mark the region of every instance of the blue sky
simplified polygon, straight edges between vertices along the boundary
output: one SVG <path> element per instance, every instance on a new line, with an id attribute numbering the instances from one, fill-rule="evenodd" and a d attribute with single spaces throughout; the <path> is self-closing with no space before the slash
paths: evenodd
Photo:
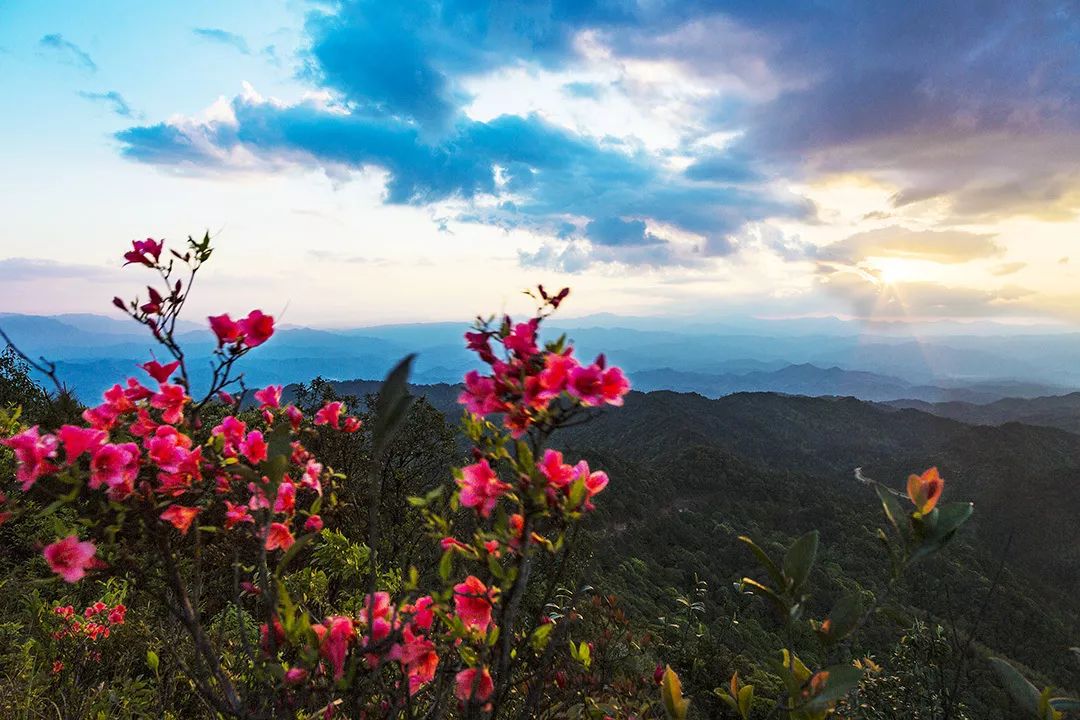
<path id="1" fill-rule="evenodd" d="M 1010 322 L 1075 322 L 1080 316 L 1074 271 L 1080 192 L 1080 16 L 1069 2 L 679 2 L 675 0 L 415 3 L 288 2 L 80 3 L 15 1 L 0 5 L 0 91 L 12 110 L 0 115 L 5 161 L 0 168 L 0 310 L 27 312 L 105 311 L 118 283 L 136 281 L 116 268 L 120 247 L 133 237 L 180 237 L 210 229 L 220 248 L 194 311 L 240 310 L 254 303 L 300 324 L 343 325 L 402 320 L 464 319 L 480 311 L 519 307 L 518 290 L 536 282 L 574 286 L 573 313 L 822 315 L 879 319 L 992 318 Z"/>

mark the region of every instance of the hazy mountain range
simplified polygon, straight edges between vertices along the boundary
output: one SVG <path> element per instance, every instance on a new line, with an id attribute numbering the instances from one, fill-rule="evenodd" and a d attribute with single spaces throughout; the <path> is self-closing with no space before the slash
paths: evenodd
<path id="1" fill-rule="evenodd" d="M 864 326 L 834 318 L 767 320 L 729 318 L 712 323 L 669 322 L 607 315 L 565 320 L 548 328 L 549 336 L 566 331 L 585 359 L 601 351 L 628 371 L 635 387 L 645 390 L 667 389 L 718 397 L 743 391 L 767 391 L 816 396 L 840 395 L 875 401 L 913 400 L 928 403 L 989 403 L 1004 399 L 1064 395 L 1080 388 L 1080 334 L 1040 327 L 1040 334 L 1023 334 L 1011 325 L 940 323 L 919 327 L 919 337 L 902 325 Z M 303 382 L 318 376 L 340 380 L 380 378 L 403 354 L 418 352 L 414 379 L 421 383 L 455 383 L 477 362 L 462 344 L 465 323 L 424 323 L 327 330 L 286 326 L 242 364 L 249 384 Z M 143 329 L 126 319 L 87 314 L 44 316 L 0 314 L 0 326 L 29 356 L 44 356 L 56 363 L 60 377 L 89 401 L 148 356 L 155 347 Z M 205 379 L 214 341 L 206 327 L 190 322 L 182 326 L 182 340 L 188 350 L 195 383 Z"/>

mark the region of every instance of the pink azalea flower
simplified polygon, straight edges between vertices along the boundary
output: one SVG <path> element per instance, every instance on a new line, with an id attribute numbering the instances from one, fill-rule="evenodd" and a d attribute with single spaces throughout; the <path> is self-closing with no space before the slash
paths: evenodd
<path id="1" fill-rule="evenodd" d="M 468 702 L 472 700 L 484 702 L 492 695 L 494 688 L 493 680 L 486 666 L 481 668 L 468 668 L 457 673 L 455 677 L 455 695 L 461 702 Z"/>
<path id="2" fill-rule="evenodd" d="M 313 490 L 320 496 L 322 496 L 322 489 L 320 480 L 320 476 L 323 470 L 323 465 L 314 460 L 308 460 L 306 464 L 304 472 L 300 479 L 300 485 L 304 488 Z"/>
<path id="3" fill-rule="evenodd" d="M 284 683 L 291 686 L 298 685 L 307 680 L 308 672 L 303 668 L 294 667 L 287 670 L 284 676 Z"/>
<path id="4" fill-rule="evenodd" d="M 293 536 L 287 525 L 279 522 L 271 523 L 265 542 L 265 546 L 268 551 L 272 551 L 276 549 L 288 550 L 295 541 Z"/>
<path id="5" fill-rule="evenodd" d="M 489 588 L 477 577 L 470 575 L 465 581 L 454 586 L 454 599 L 455 613 L 462 621 L 466 628 L 486 632 L 491 622 L 492 604 L 495 592 L 494 588 Z"/>
<path id="6" fill-rule="evenodd" d="M 521 359 L 526 360 L 538 352 L 536 341 L 536 332 L 539 321 L 535 318 L 527 322 L 516 325 L 512 331 L 503 341 L 505 347 Z"/>
<path id="7" fill-rule="evenodd" d="M 183 406 L 189 400 L 182 386 L 164 383 L 160 385 L 159 392 L 154 394 L 151 400 L 151 406 L 162 411 L 162 421 L 169 424 L 175 424 L 183 420 Z"/>
<path id="8" fill-rule="evenodd" d="M 480 462 L 461 468 L 462 477 L 456 480 L 460 490 L 460 501 L 463 506 L 476 508 L 483 517 L 489 517 L 500 497 L 511 487 L 507 484 L 499 480 L 486 459 L 482 459 Z"/>
<path id="9" fill-rule="evenodd" d="M 291 515 L 295 509 L 295 485 L 289 481 L 284 481 L 279 484 L 275 501 L 273 508 L 273 512 L 278 513 L 282 513 Z"/>
<path id="10" fill-rule="evenodd" d="M 608 485 L 609 479 L 606 473 L 602 471 L 591 472 L 586 460 L 581 460 L 574 469 L 577 478 L 583 478 L 585 483 L 586 497 L 584 504 L 585 510 L 591 510 L 595 508 L 590 499 L 598 494 Z"/>
<path id="11" fill-rule="evenodd" d="M 465 383 L 465 389 L 458 397 L 458 403 L 465 405 L 469 412 L 481 416 L 500 411 L 505 405 L 497 398 L 495 379 L 484 376 L 474 370 L 467 373 L 464 379 Z"/>
<path id="12" fill-rule="evenodd" d="M 560 489 L 569 484 L 575 475 L 575 468 L 563 462 L 563 456 L 561 452 L 547 448 L 541 462 L 538 466 L 541 472 L 548 480 L 551 485 Z"/>
<path id="13" fill-rule="evenodd" d="M 466 332 L 465 337 L 468 349 L 477 353 L 483 362 L 490 363 L 495 360 L 495 356 L 490 347 L 490 333 L 482 332 Z"/>
<path id="14" fill-rule="evenodd" d="M 345 418 L 342 426 L 342 430 L 347 433 L 356 433 L 362 426 L 362 421 L 356 417 L 350 416 Z"/>
<path id="15" fill-rule="evenodd" d="M 186 535 L 197 515 L 201 512 L 201 508 L 178 505 L 170 505 L 160 516 L 161 519 L 170 523 L 184 535 Z"/>
<path id="16" fill-rule="evenodd" d="M 244 440 L 246 432 L 246 424 L 235 417 L 230 415 L 222 419 L 220 423 L 211 430 L 211 435 L 215 436 L 219 435 L 223 437 L 227 448 L 231 448 L 239 445 Z"/>
<path id="17" fill-rule="evenodd" d="M 290 405 L 286 408 L 285 413 L 291 425 L 294 432 L 299 429 L 303 420 L 303 415 L 301 410 L 294 405 Z"/>
<path id="18" fill-rule="evenodd" d="M 318 532 L 322 530 L 324 526 L 322 519 L 319 515 L 310 515 L 306 521 L 304 527 L 305 531 L 312 532 Z"/>
<path id="19" fill-rule="evenodd" d="M 43 555 L 51 570 L 62 577 L 67 583 L 74 583 L 80 580 L 85 574 L 87 569 L 92 566 L 93 558 L 96 553 L 96 546 L 90 541 L 79 541 L 77 535 L 71 535 L 61 540 L 57 541 L 44 548 Z"/>
<path id="20" fill-rule="evenodd" d="M 208 319 L 211 329 L 217 338 L 219 347 L 237 342 L 241 337 L 241 329 L 238 323 L 233 321 L 228 314 L 224 314 L 216 316 L 210 316 Z"/>
<path id="21" fill-rule="evenodd" d="M 328 425 L 334 429 L 340 429 L 340 416 L 344 409 L 344 404 L 339 401 L 327 402 L 320 410 L 316 412 L 313 421 L 315 425 Z"/>
<path id="22" fill-rule="evenodd" d="M 357 637 L 352 619 L 342 616 L 332 616 L 327 618 L 325 623 L 326 629 L 325 637 L 322 642 L 321 653 L 330 663 L 334 671 L 334 679 L 338 680 L 343 676 L 346 655 L 350 644 Z"/>
<path id="23" fill-rule="evenodd" d="M 147 372 L 153 379 L 159 383 L 166 383 L 179 366 L 179 361 L 171 362 L 163 365 L 155 360 L 153 360 L 139 366 Z"/>
<path id="24" fill-rule="evenodd" d="M 139 383 L 135 378 L 128 378 L 126 382 L 126 386 L 123 391 L 125 398 L 132 403 L 136 403 L 149 398 L 154 394 L 153 391 Z M 133 406 L 131 409 L 135 409 Z"/>
<path id="25" fill-rule="evenodd" d="M 120 414 L 110 403 L 104 403 L 93 408 L 89 408 L 82 413 L 82 418 L 95 429 L 106 430 L 110 430 L 115 424 Z"/>
<path id="26" fill-rule="evenodd" d="M 117 495 L 124 497 L 133 490 L 139 467 L 140 453 L 138 446 L 133 443 L 105 444 L 96 449 L 91 457 L 89 485 L 90 489 L 97 489 L 103 484 L 114 490 Z"/>
<path id="27" fill-rule="evenodd" d="M 545 357 L 545 366 L 538 376 L 540 388 L 539 394 L 543 399 L 550 400 L 560 395 L 566 388 L 572 370 L 579 365 L 569 350 L 563 354 L 548 353 Z"/>
<path id="28" fill-rule="evenodd" d="M 121 414 L 133 411 L 135 409 L 134 400 L 129 395 L 127 390 L 119 384 L 116 384 L 102 395 L 105 403 L 111 406 L 117 414 Z"/>
<path id="29" fill-rule="evenodd" d="M 434 620 L 434 613 L 432 609 L 435 600 L 430 596 L 424 596 L 417 599 L 417 600 L 409 610 L 413 613 L 412 620 L 412 625 L 418 628 L 426 630 L 431 628 Z"/>
<path id="30" fill-rule="evenodd" d="M 164 244 L 164 240 L 156 241 L 148 237 L 145 241 L 136 240 L 132 241 L 133 249 L 124 254 L 125 266 L 131 264 L 140 264 L 150 267 L 154 267 L 158 263 Z"/>
<path id="31" fill-rule="evenodd" d="M 594 364 L 587 366 L 580 366 L 570 369 L 566 391 L 573 397 L 577 399 L 585 406 L 598 406 L 604 403 L 603 384 L 603 372 L 599 365 Z"/>
<path id="32" fill-rule="evenodd" d="M 619 406 L 623 406 L 623 396 L 629 392 L 630 388 L 630 383 L 619 367 L 609 367 L 604 371 L 601 383 L 601 394 L 605 402 L 610 405 Z"/>
<path id="33" fill-rule="evenodd" d="M 391 659 L 398 660 L 409 681 L 409 693 L 414 694 L 427 683 L 434 679 L 439 661 L 434 644 L 422 635 L 416 634 L 410 627 L 406 627 L 402 634 L 402 643 L 395 646 L 391 653 Z"/>
<path id="34" fill-rule="evenodd" d="M 272 316 L 266 315 L 261 310 L 252 310 L 246 318 L 237 321 L 245 345 L 249 347 L 255 347 L 266 342 L 274 334 L 274 320 Z"/>
<path id="35" fill-rule="evenodd" d="M 153 436 L 147 437 L 144 442 L 148 458 L 162 471 L 168 473 L 177 473 L 180 466 L 188 457 L 191 440 L 171 426 L 164 425 L 158 427 Z"/>
<path id="36" fill-rule="evenodd" d="M 254 523 L 254 518 L 249 514 L 247 505 L 236 505 L 227 500 L 225 502 L 226 506 L 225 521 L 224 526 L 227 531 L 242 523 Z"/>
<path id="37" fill-rule="evenodd" d="M 16 479 L 22 483 L 22 490 L 26 491 L 42 476 L 58 469 L 48 459 L 55 457 L 58 443 L 57 438 L 48 434 L 41 435 L 36 425 L 0 442 L 14 452 L 17 462 Z"/>
<path id="38" fill-rule="evenodd" d="M 158 425 L 150 416 L 146 409 L 141 407 L 137 409 L 137 418 L 131 425 L 129 429 L 132 434 L 137 437 L 143 437 L 148 436 L 155 432 Z"/>
<path id="39" fill-rule="evenodd" d="M 260 403 L 260 409 L 278 409 L 280 405 L 283 389 L 282 385 L 270 385 L 254 393 L 254 399 Z"/>
<path id="40" fill-rule="evenodd" d="M 252 430 L 245 438 L 240 446 L 240 451 L 251 464 L 256 465 L 267 459 L 268 446 L 264 439 L 263 434 L 257 430 Z"/>

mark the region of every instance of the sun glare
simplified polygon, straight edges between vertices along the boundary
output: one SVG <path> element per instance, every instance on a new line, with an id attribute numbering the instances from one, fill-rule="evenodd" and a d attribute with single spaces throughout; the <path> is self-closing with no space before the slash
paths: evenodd
<path id="1" fill-rule="evenodd" d="M 925 261 L 902 258 L 888 257 L 890 258 L 871 258 L 868 264 L 883 285 L 895 285 L 899 283 L 926 281 L 931 279 L 935 274 L 937 264 Z"/>

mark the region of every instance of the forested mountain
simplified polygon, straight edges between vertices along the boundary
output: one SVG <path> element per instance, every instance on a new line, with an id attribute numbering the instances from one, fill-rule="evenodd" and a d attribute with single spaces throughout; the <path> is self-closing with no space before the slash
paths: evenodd
<path id="1" fill-rule="evenodd" d="M 914 410 L 885 408 L 851 398 L 809 398 L 766 393 L 739 393 L 715 400 L 668 391 L 630 394 L 623 409 L 602 413 L 558 440 L 571 457 L 589 457 L 610 473 L 614 489 L 596 517 L 592 567 L 596 580 L 628 599 L 642 618 L 670 612 L 672 598 L 689 592 L 697 576 L 709 584 L 708 654 L 726 656 L 734 666 L 763 652 L 767 611 L 732 588 L 754 565 L 736 536 L 746 534 L 777 550 L 813 527 L 822 531 L 823 553 L 815 611 L 824 613 L 856 577 L 860 588 L 883 592 L 885 553 L 873 534 L 882 521 L 875 493 L 854 477 L 855 466 L 869 477 L 901 489 L 908 474 L 937 464 L 947 481 L 946 497 L 974 501 L 977 513 L 952 553 L 926 562 L 897 593 L 908 614 L 896 624 L 876 623 L 856 650 L 881 654 L 905 623 L 917 617 L 948 621 L 973 634 L 980 652 L 1006 655 L 1057 681 L 1080 685 L 1080 673 L 1065 658 L 1080 637 L 1080 523 L 1080 437 L 1064 431 L 1014 423 L 999 427 L 974 426 Z M 454 386 L 413 387 L 451 418 L 457 417 Z M 1008 717 L 991 708 L 998 698 L 968 699 L 976 717 Z M 993 694 L 987 668 L 976 665 L 973 683 Z M 373 391 L 374 383 L 335 383 L 343 393 Z"/>
<path id="2" fill-rule="evenodd" d="M 1030 425 L 1053 427 L 1080 434 L 1080 393 L 1070 393 L 1065 395 L 1030 398 L 1005 398 L 994 402 L 983 404 L 956 401 L 950 402 L 927 402 L 919 400 L 897 400 L 884 403 L 888 407 L 914 409 L 971 424 L 988 425 L 999 425 L 1011 422 L 1018 422 Z"/>

